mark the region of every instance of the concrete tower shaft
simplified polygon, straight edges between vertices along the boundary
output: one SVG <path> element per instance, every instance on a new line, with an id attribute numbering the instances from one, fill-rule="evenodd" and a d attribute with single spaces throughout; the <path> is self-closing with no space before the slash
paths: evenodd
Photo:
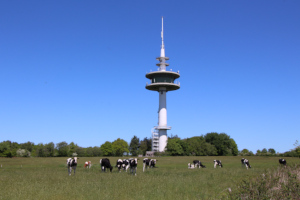
<path id="1" fill-rule="evenodd" d="M 167 127 L 167 116 L 166 99 L 166 89 L 163 87 L 161 87 L 159 91 L 159 109 L 158 113 L 159 117 L 157 118 L 159 118 L 158 123 L 158 127 L 161 128 Z"/>

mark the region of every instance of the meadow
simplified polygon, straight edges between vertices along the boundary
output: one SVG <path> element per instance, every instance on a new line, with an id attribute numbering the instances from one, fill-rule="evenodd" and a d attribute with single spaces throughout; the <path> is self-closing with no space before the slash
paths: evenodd
<path id="1" fill-rule="evenodd" d="M 142 158 L 139 158 L 137 176 L 133 176 L 128 173 L 124 172 L 119 173 L 115 166 L 112 173 L 105 173 L 101 172 L 99 161 L 101 157 L 79 157 L 76 175 L 68 176 L 66 164 L 66 158 L 62 157 L 50 158 L 0 158 L 0 199 L 62 199 L 66 200 L 83 199 L 134 199 L 136 200 L 149 199 L 225 199 L 228 193 L 228 188 L 234 190 L 240 182 L 242 178 L 251 177 L 256 177 L 266 172 L 267 169 L 279 168 L 278 157 L 260 157 L 256 156 L 248 157 L 252 168 L 248 170 L 241 166 L 241 157 L 237 156 L 231 157 L 216 157 L 212 156 L 194 157 L 188 157 L 159 157 L 155 168 L 142 172 Z M 207 167 L 199 169 L 188 169 L 187 164 L 194 160 L 200 160 Z M 222 161 L 223 168 L 213 168 L 213 159 L 218 159 Z M 289 165 L 299 163 L 299 158 L 286 158 Z M 92 161 L 92 169 L 84 169 L 84 161 Z M 111 164 L 114 166 L 118 157 L 110 157 Z"/>

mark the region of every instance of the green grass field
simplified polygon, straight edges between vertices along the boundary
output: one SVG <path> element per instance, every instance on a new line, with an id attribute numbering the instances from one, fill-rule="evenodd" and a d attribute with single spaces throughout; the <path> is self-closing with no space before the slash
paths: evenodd
<path id="1" fill-rule="evenodd" d="M 264 173 L 267 169 L 279 167 L 278 161 L 279 157 L 248 157 L 252 168 L 247 170 L 241 166 L 241 157 L 207 157 L 159 157 L 157 163 L 156 168 L 142 172 L 142 158 L 139 159 L 137 176 L 133 176 L 125 172 L 118 173 L 115 166 L 112 173 L 102 173 L 99 162 L 100 158 L 79 158 L 76 175 L 68 176 L 66 164 L 66 158 L 0 158 L 0 166 L 0 199 L 62 199 L 66 200 L 71 199 L 133 199 L 137 200 L 146 199 L 223 199 L 227 194 L 228 188 L 235 189 L 241 178 L 246 177 L 254 177 Z M 195 159 L 202 161 L 207 168 L 201 169 L 188 169 L 187 164 Z M 223 168 L 213 168 L 213 159 L 220 159 L 223 164 Z M 300 162 L 299 158 L 286 158 L 289 165 Z M 92 161 L 92 169 L 84 169 L 84 161 Z M 114 167 L 118 157 L 111 157 L 110 160 Z"/>

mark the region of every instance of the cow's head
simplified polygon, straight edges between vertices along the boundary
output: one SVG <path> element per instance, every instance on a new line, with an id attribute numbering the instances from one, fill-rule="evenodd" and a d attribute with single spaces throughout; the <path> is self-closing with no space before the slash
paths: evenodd
<path id="1" fill-rule="evenodd" d="M 155 166 L 157 160 L 155 159 L 151 159 L 152 165 Z"/>
<path id="2" fill-rule="evenodd" d="M 77 159 L 80 159 L 76 157 L 74 157 L 73 159 L 75 164 L 76 163 L 77 165 Z"/>

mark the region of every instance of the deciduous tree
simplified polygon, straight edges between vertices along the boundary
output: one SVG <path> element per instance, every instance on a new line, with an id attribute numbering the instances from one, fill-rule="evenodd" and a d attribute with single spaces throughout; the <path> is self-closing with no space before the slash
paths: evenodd
<path id="1" fill-rule="evenodd" d="M 261 152 L 261 153 L 266 154 L 268 152 L 266 148 L 263 148 Z"/>
<path id="2" fill-rule="evenodd" d="M 148 139 L 147 137 L 145 138 L 140 142 L 140 146 L 139 150 L 141 151 L 144 156 L 146 152 L 147 151 L 151 151 L 152 139 Z"/>
<path id="3" fill-rule="evenodd" d="M 112 143 L 108 141 L 105 142 L 105 143 L 100 146 L 102 147 L 100 147 L 103 154 L 103 156 L 112 156 L 113 154 L 113 152 Z"/>
<path id="4" fill-rule="evenodd" d="M 25 143 L 21 143 L 20 146 L 21 149 L 25 149 L 29 151 L 30 152 L 32 152 L 34 147 L 34 143 L 29 141 Z"/>
<path id="5" fill-rule="evenodd" d="M 170 155 L 174 156 L 183 155 L 184 153 L 182 146 L 180 144 L 180 138 L 172 138 L 174 139 L 169 138 L 167 144 L 167 151 Z"/>
<path id="6" fill-rule="evenodd" d="M 268 153 L 272 154 L 276 154 L 276 153 L 275 149 L 271 148 L 269 148 L 268 151 Z"/>
<path id="7" fill-rule="evenodd" d="M 125 140 L 119 138 L 113 142 L 112 145 L 113 150 L 115 154 L 115 156 L 123 156 L 124 153 L 129 153 L 128 144 Z"/>
<path id="8" fill-rule="evenodd" d="M 59 157 L 67 157 L 69 152 L 69 148 L 67 143 L 65 142 L 59 142 L 61 143 L 57 143 L 56 146 L 57 152 Z"/>
<path id="9" fill-rule="evenodd" d="M 206 142 L 207 142 L 215 146 L 217 150 L 217 152 L 219 156 L 234 155 L 234 156 L 238 155 L 238 149 L 236 144 L 235 141 L 226 134 L 225 133 L 221 133 L 219 134 L 215 132 L 211 132 L 213 133 L 207 133 L 204 137 Z"/>
<path id="10" fill-rule="evenodd" d="M 140 145 L 140 141 L 138 137 L 136 136 L 134 136 L 131 140 L 129 148 L 129 150 L 132 155 L 133 156 L 137 156 L 139 147 Z"/>

